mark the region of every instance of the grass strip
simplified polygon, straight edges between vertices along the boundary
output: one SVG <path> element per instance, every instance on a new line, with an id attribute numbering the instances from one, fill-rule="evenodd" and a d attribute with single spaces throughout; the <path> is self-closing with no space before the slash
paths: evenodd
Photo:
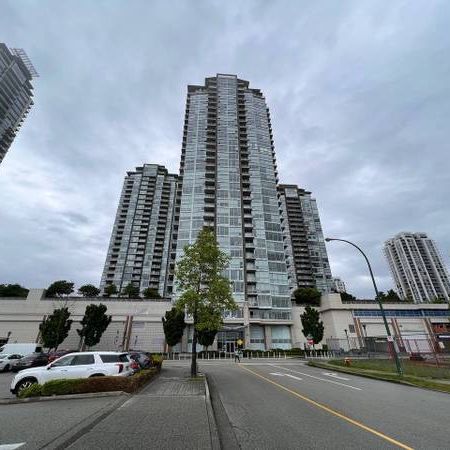
<path id="1" fill-rule="evenodd" d="M 435 390 L 441 392 L 450 393 L 450 384 L 441 383 L 431 380 L 423 378 L 406 375 L 401 377 L 393 373 L 370 370 L 348 367 L 344 367 L 334 364 L 313 361 L 309 361 L 308 364 L 310 366 L 327 369 L 349 374 L 401 384 L 411 386 Z"/>

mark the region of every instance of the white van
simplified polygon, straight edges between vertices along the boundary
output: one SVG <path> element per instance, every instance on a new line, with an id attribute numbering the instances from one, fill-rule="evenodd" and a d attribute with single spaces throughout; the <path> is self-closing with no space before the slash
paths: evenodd
<path id="1" fill-rule="evenodd" d="M 8 343 L 0 347 L 0 353 L 17 354 L 25 355 L 29 355 L 33 353 L 42 353 L 43 349 L 41 344 L 33 343 Z"/>

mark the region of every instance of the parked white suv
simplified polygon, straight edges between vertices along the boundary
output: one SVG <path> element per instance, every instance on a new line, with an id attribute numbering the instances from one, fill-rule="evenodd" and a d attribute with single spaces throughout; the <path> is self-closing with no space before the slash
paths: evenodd
<path id="1" fill-rule="evenodd" d="M 35 383 L 43 384 L 51 380 L 85 378 L 103 376 L 127 376 L 132 375 L 133 371 L 130 366 L 131 362 L 130 358 L 126 353 L 110 352 L 79 352 L 68 354 L 54 361 L 46 366 L 27 369 L 20 371 L 13 379 L 10 389 L 12 393 L 18 396 L 21 391 Z"/>

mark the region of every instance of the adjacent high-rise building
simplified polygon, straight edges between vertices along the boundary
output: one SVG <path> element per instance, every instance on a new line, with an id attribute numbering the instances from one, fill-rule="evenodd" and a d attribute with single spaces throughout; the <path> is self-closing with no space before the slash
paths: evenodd
<path id="1" fill-rule="evenodd" d="M 316 288 L 323 293 L 327 293 L 332 290 L 333 282 L 316 200 L 312 197 L 310 192 L 300 188 L 296 185 L 280 184 L 278 188 L 280 203 L 283 215 L 283 227 L 290 285 L 292 291 L 298 288 L 311 287 Z"/>
<path id="2" fill-rule="evenodd" d="M 410 298 L 416 303 L 421 303 L 439 299 L 450 301 L 450 286 L 449 275 L 435 243 L 424 233 L 416 233 L 402 232 L 385 242 L 384 251 L 390 267 L 397 291 L 402 299 L 406 299 Z"/>
<path id="3" fill-rule="evenodd" d="M 345 283 L 342 279 L 337 277 L 333 277 L 333 288 L 334 292 L 339 293 L 346 293 L 346 288 Z"/>
<path id="4" fill-rule="evenodd" d="M 177 175 L 169 174 L 165 167 L 154 164 L 146 164 L 133 171 L 127 172 L 124 182 L 101 281 L 102 290 L 108 285 L 114 284 L 120 292 L 130 283 L 138 288 L 141 292 L 147 288 L 155 289 L 162 297 L 165 292 L 166 279 L 170 253 L 169 249 L 172 226 L 172 220 L 177 181 Z"/>
<path id="5" fill-rule="evenodd" d="M 0 164 L 11 145 L 26 116 L 33 105 L 33 87 L 31 83 L 32 78 L 39 76 L 23 49 L 9 49 L 4 43 L 0 43 Z"/>
<path id="6" fill-rule="evenodd" d="M 230 316 L 234 318 L 234 323 L 218 334 L 218 347 L 231 349 L 238 338 L 244 339 L 246 347 L 256 349 L 290 347 L 291 301 L 281 225 L 281 215 L 278 203 L 277 188 L 278 177 L 269 111 L 264 97 L 259 89 L 250 88 L 248 81 L 239 79 L 234 75 L 219 74 L 205 79 L 205 85 L 188 87 L 179 181 L 176 201 L 173 245 L 176 249 L 173 254 L 169 291 L 173 290 L 176 297 L 173 275 L 174 264 L 182 256 L 184 245 L 194 242 L 200 230 L 206 226 L 214 228 L 219 245 L 231 258 L 227 274 L 232 284 L 233 296 L 242 308 L 245 301 L 249 308 L 249 318 L 242 317 L 244 308 Z"/>

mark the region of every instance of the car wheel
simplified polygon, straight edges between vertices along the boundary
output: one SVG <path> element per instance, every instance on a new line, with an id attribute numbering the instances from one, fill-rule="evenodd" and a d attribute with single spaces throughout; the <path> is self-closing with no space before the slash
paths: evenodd
<path id="1" fill-rule="evenodd" d="M 19 396 L 22 391 L 27 388 L 37 383 L 37 380 L 33 378 L 25 378 L 18 383 L 15 389 L 16 396 Z"/>

